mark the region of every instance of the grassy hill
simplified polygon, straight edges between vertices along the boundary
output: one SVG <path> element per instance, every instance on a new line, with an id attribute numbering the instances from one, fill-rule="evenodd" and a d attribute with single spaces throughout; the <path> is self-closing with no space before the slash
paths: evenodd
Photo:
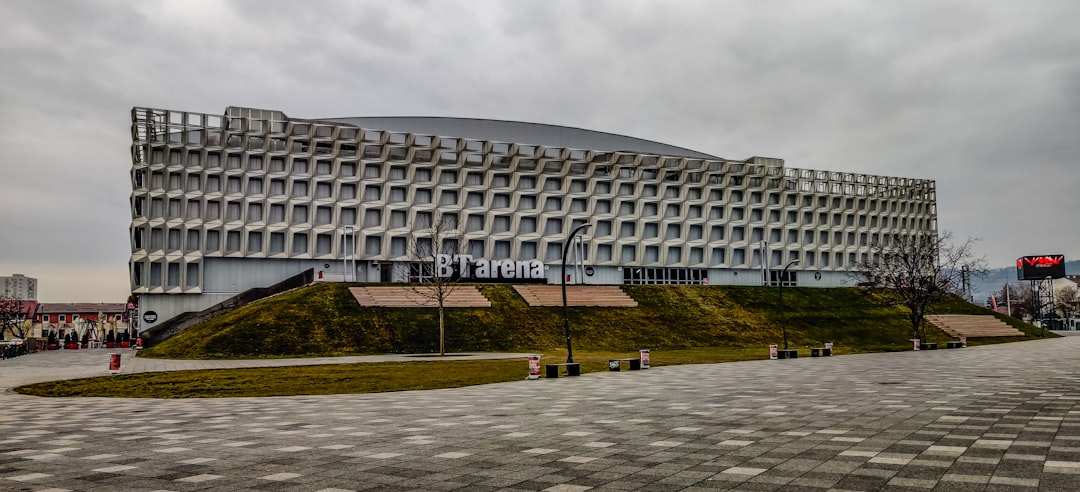
<path id="1" fill-rule="evenodd" d="M 421 353 L 438 351 L 437 309 L 361 308 L 348 292 L 346 284 L 320 283 L 257 302 L 197 325 L 153 347 L 143 350 L 141 356 L 171 358 L 242 358 L 315 356 L 387 353 Z M 569 316 L 575 350 L 632 351 L 642 348 L 663 349 L 702 347 L 760 347 L 783 342 L 775 288 L 730 286 L 624 286 L 624 290 L 640 303 L 638 308 L 570 308 Z M 791 348 L 818 346 L 829 340 L 846 352 L 909 350 L 910 329 L 904 310 L 887 304 L 882 294 L 847 288 L 789 288 L 784 291 L 785 319 Z M 483 285 L 479 287 L 492 303 L 492 309 L 447 309 L 446 344 L 448 351 L 541 351 L 565 347 L 561 308 L 529 307 L 509 285 Z M 938 307 L 937 314 L 993 314 L 989 311 L 958 299 Z M 1038 328 L 1013 320 L 1009 322 L 1032 337 L 1039 336 Z M 952 338 L 933 328 L 927 330 L 930 341 L 944 342 Z"/>

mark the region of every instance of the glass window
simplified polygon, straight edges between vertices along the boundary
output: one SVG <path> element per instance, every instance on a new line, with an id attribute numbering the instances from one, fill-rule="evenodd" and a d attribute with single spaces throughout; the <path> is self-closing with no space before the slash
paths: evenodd
<path id="1" fill-rule="evenodd" d="M 270 242 L 268 250 L 269 253 L 274 254 L 283 253 L 285 248 L 285 234 L 281 232 L 270 233 Z"/>
<path id="2" fill-rule="evenodd" d="M 308 207 L 305 205 L 293 205 L 292 222 L 294 224 L 303 224 L 308 222 Z"/>
<path id="3" fill-rule="evenodd" d="M 252 231 L 248 233 L 248 246 L 247 250 L 249 253 L 254 252 L 262 252 L 262 233 L 258 231 Z"/>
<path id="4" fill-rule="evenodd" d="M 292 250 L 293 254 L 306 254 L 308 251 L 308 234 L 304 233 L 295 233 L 293 236 L 293 246 Z"/>
<path id="5" fill-rule="evenodd" d="M 332 248 L 332 240 L 330 234 L 318 234 L 316 238 L 316 254 L 322 255 L 330 253 Z"/>
<path id="6" fill-rule="evenodd" d="M 532 260 L 537 258 L 537 243 L 532 241 L 526 241 L 521 243 L 521 247 L 520 254 L 518 259 L 523 260 Z"/>
<path id="7" fill-rule="evenodd" d="M 562 219 L 556 218 L 550 218 L 546 220 L 544 234 L 549 235 L 562 234 L 563 223 Z"/>
<path id="8" fill-rule="evenodd" d="M 525 217 L 520 220 L 519 227 L 521 233 L 535 233 L 537 230 L 537 222 L 536 218 L 532 217 Z"/>
<path id="9" fill-rule="evenodd" d="M 239 231 L 228 231 L 226 237 L 226 252 L 236 252 L 240 250 L 240 246 L 241 238 Z"/>
<path id="10" fill-rule="evenodd" d="M 215 230 L 209 230 L 206 234 L 206 251 L 211 252 L 218 251 L 220 248 L 220 232 Z"/>

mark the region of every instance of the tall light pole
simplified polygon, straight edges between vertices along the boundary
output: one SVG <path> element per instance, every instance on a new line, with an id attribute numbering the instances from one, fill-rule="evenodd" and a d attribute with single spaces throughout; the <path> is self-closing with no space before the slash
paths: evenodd
<path id="1" fill-rule="evenodd" d="M 568 352 L 567 363 L 573 363 L 571 337 L 568 318 L 567 307 L 566 274 L 566 268 L 568 252 L 577 234 L 590 226 L 587 222 L 573 229 L 564 244 L 562 259 L 561 279 L 564 326 L 567 348 Z"/>
<path id="2" fill-rule="evenodd" d="M 779 302 L 780 318 L 782 329 L 784 345 L 784 350 L 788 351 L 788 342 L 786 328 L 786 324 L 784 318 L 783 293 L 783 289 L 788 270 L 792 266 L 799 263 L 800 259 L 793 259 L 783 269 L 779 281 Z"/>

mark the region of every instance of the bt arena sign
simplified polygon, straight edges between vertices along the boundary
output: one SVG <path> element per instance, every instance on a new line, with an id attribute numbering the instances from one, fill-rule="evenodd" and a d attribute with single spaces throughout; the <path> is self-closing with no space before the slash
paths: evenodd
<path id="1" fill-rule="evenodd" d="M 470 255 L 460 255 L 438 254 L 435 257 L 435 276 L 441 278 L 448 278 L 456 276 L 465 279 L 492 280 L 545 280 L 544 265 L 540 260 L 499 260 L 475 259 Z"/>

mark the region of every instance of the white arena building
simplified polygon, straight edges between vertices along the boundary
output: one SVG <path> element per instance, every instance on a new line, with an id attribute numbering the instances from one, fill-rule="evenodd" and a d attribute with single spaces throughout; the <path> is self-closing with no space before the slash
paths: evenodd
<path id="1" fill-rule="evenodd" d="M 519 264 L 544 264 L 541 269 L 515 268 L 504 281 L 560 282 L 563 245 L 577 225 L 587 223 L 569 282 L 599 284 L 776 284 L 781 268 L 798 259 L 784 285 L 820 287 L 851 285 L 853 269 L 893 236 L 936 231 L 936 190 L 932 180 L 787 168 L 782 159 L 759 157 L 734 160 L 657 142 L 603 132 L 544 124 L 461 118 L 421 117 L 290 118 L 280 111 L 230 107 L 222 115 L 144 108 L 132 109 L 131 286 L 140 301 L 144 330 L 184 313 L 203 310 L 248 289 L 268 286 L 312 268 L 320 278 L 361 282 L 408 282 L 422 272 L 415 245 L 440 215 L 454 228 L 459 253 L 478 263 L 513 260 Z"/>

